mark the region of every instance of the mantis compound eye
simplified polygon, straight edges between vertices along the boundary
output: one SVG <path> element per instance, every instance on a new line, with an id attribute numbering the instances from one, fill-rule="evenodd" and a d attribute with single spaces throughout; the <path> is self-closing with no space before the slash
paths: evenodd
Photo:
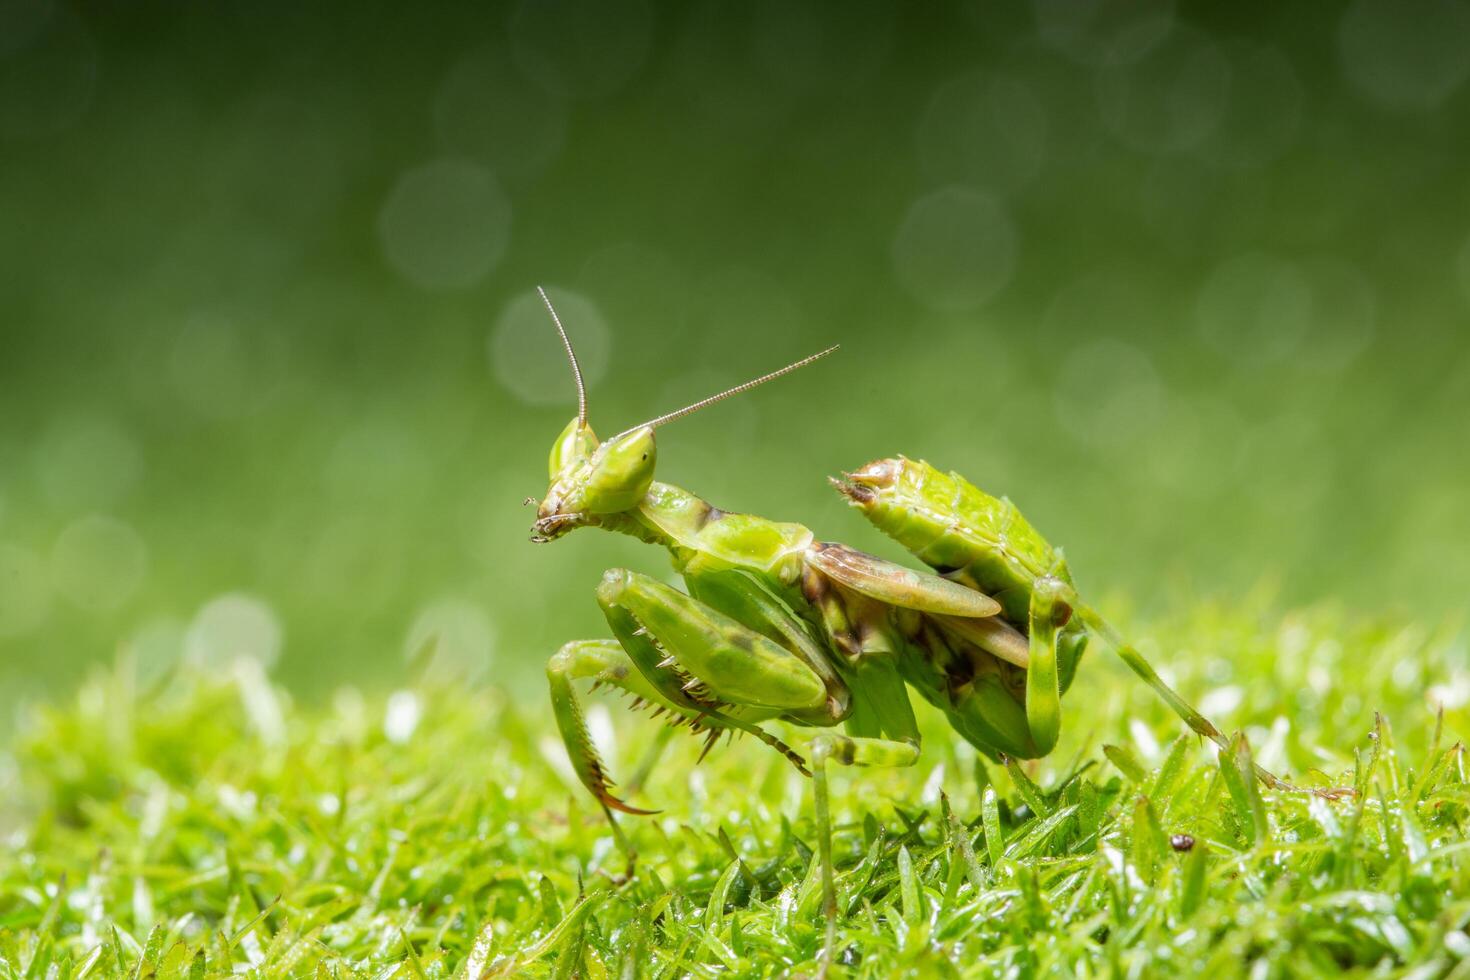
<path id="1" fill-rule="evenodd" d="M 656 450 L 652 428 L 645 426 L 610 439 L 593 454 L 583 493 L 584 509 L 595 514 L 615 513 L 633 508 L 644 498 L 652 484 L 656 462 Z"/>

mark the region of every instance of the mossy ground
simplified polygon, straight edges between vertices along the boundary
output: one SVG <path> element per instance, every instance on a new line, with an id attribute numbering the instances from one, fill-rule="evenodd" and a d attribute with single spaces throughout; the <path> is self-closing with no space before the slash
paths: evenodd
<path id="1" fill-rule="evenodd" d="M 657 817 L 622 822 L 640 852 L 635 877 L 621 886 L 611 880 L 625 869 L 599 810 L 567 779 L 545 701 L 422 667 L 395 693 L 368 697 L 346 686 L 325 704 L 298 705 L 252 662 L 141 679 L 126 660 L 85 680 L 73 700 L 32 710 L 0 760 L 0 977 L 160 976 L 409 977 L 505 975 L 616 976 L 765 976 L 814 972 L 822 938 L 809 785 L 773 753 L 746 738 L 695 766 L 696 745 L 677 739 L 637 800 L 665 808 Z M 1465 646 L 1455 633 L 1360 622 L 1330 609 L 1290 614 L 1209 607 L 1132 631 L 1180 689 L 1248 737 L 1257 760 L 1313 786 L 1349 785 L 1359 794 L 1341 801 L 1265 791 L 1238 776 L 1239 757 L 1216 758 L 1123 669 L 1092 652 L 1067 700 L 1064 744 L 1052 758 L 1024 769 L 984 762 L 927 713 L 925 754 L 914 771 L 840 773 L 834 785 L 841 910 L 838 974 L 852 976 L 1321 975 L 1470 976 L 1470 851 L 1464 754 Z M 593 722 L 610 736 L 613 771 L 631 773 L 652 732 L 610 704 Z"/>

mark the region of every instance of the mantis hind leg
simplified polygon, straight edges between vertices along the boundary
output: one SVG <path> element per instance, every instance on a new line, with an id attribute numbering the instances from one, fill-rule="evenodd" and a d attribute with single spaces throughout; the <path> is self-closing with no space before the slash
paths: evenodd
<path id="1" fill-rule="evenodd" d="M 1137 675 L 1196 733 L 1211 740 L 1222 751 L 1230 751 L 1230 741 L 1213 723 L 1164 682 L 1151 665 L 1137 649 L 1123 639 L 1120 633 L 1090 607 L 1078 605 L 1077 612 L 1090 632 L 1097 636 Z M 1280 791 L 1295 793 L 1308 793 L 1330 799 L 1351 795 L 1352 791 L 1337 787 L 1305 790 L 1281 778 L 1258 764 L 1253 764 L 1256 778 L 1266 785 Z"/>

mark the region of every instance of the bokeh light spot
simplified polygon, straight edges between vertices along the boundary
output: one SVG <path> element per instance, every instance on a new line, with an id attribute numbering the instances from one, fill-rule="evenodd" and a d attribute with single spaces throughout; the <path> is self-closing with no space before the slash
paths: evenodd
<path id="1" fill-rule="evenodd" d="M 146 682 L 158 679 L 182 660 L 185 644 L 186 624 L 174 617 L 162 617 L 147 621 L 125 642 L 124 649 L 132 660 L 139 679 Z"/>
<path id="2" fill-rule="evenodd" d="M 436 675 L 462 679 L 481 676 L 491 665 L 495 644 L 495 629 L 488 615 L 481 606 L 463 599 L 445 598 L 432 603 L 417 615 L 408 631 L 404 647 L 405 658 L 413 658 L 419 655 L 432 639 L 432 660 L 420 667 Z"/>
<path id="3" fill-rule="evenodd" d="M 1455 264 L 1455 273 L 1461 291 L 1467 303 L 1470 303 L 1470 237 L 1467 238 L 1457 253 Z"/>
<path id="4" fill-rule="evenodd" d="M 1087 273 L 1066 285 L 1056 293 L 1042 317 L 1041 325 L 1049 341 L 1065 343 L 1147 330 L 1155 317 L 1160 295 L 1151 288 L 1143 270 L 1123 263 L 1116 263 Z"/>
<path id="5" fill-rule="evenodd" d="M 1273 47 L 1244 42 L 1232 42 L 1223 47 L 1231 68 L 1230 93 L 1218 125 L 1211 137 L 1198 148 L 1199 158 L 1207 163 L 1229 169 L 1254 169 L 1268 164 L 1283 154 L 1297 139 L 1301 122 L 1303 94 L 1293 66 L 1279 50 Z"/>
<path id="6" fill-rule="evenodd" d="M 1017 259 L 1018 239 L 1016 230 L 1003 204 L 994 196 L 969 188 L 950 185 L 921 198 L 910 207 L 899 228 L 891 251 L 897 280 L 925 306 L 940 312 L 961 312 L 976 309 L 992 299 L 1012 279 Z"/>
<path id="7" fill-rule="evenodd" d="M 383 725 L 384 736 L 393 744 L 402 744 L 407 742 L 416 730 L 422 717 L 422 706 L 416 692 L 405 690 L 399 690 L 390 695 L 386 704 Z"/>
<path id="8" fill-rule="evenodd" d="M 377 419 L 367 418 L 360 421 L 342 434 L 327 454 L 323 462 L 324 486 L 343 501 L 402 498 L 430 469 L 424 453 L 421 436 L 397 418 Z"/>
<path id="9" fill-rule="evenodd" d="M 485 48 L 466 55 L 448 71 L 440 86 L 433 105 L 436 133 L 447 150 L 488 164 L 493 172 L 509 180 L 536 176 L 559 154 L 565 141 L 567 121 L 563 100 L 514 68 L 499 49 Z"/>
<path id="10" fill-rule="evenodd" d="M 604 99 L 624 86 L 645 62 L 652 43 L 653 15 L 647 0 L 522 0 L 510 19 L 515 61 L 530 76 L 551 90 L 570 96 Z"/>
<path id="11" fill-rule="evenodd" d="M 697 351 L 699 364 L 752 373 L 762 373 L 780 365 L 771 363 L 772 351 L 805 328 L 806 322 L 791 288 L 778 277 L 764 270 L 746 265 L 725 265 L 701 277 L 691 291 L 691 326 L 686 335 L 692 351 Z M 730 337 L 739 337 L 742 343 L 730 344 Z"/>
<path id="12" fill-rule="evenodd" d="M 1124 448 L 1149 434 L 1162 416 L 1167 396 L 1148 356 L 1134 346 L 1112 338 L 1104 338 L 1079 345 L 1067 354 L 1055 383 L 1054 401 L 1057 417 L 1067 431 L 1080 442 L 1101 451 Z"/>
<path id="13" fill-rule="evenodd" d="M 1172 1 L 1153 3 L 1138 3 L 1127 0 L 1032 0 L 1038 34 L 1044 43 L 1078 63 L 1093 65 L 1118 65 L 1131 63 L 1145 56 L 1170 34 L 1174 21 L 1174 5 Z"/>
<path id="14" fill-rule="evenodd" d="M 581 268 L 577 282 L 587 295 L 596 296 L 599 304 L 614 321 L 630 319 L 671 332 L 682 330 L 692 310 L 703 303 L 688 276 L 667 253 L 637 241 L 623 241 L 605 247 L 591 254 Z"/>
<path id="15" fill-rule="evenodd" d="M 105 515 L 93 514 L 67 525 L 58 537 L 52 552 L 52 574 L 57 590 L 76 606 L 93 612 L 110 612 L 122 607 L 138 590 L 146 574 L 148 561 L 147 549 L 142 539 L 131 526 Z"/>
<path id="16" fill-rule="evenodd" d="M 1265 253 L 1249 252 L 1225 260 L 1212 272 L 1196 297 L 1195 320 L 1200 337 L 1214 350 L 1241 364 L 1273 363 L 1297 351 L 1306 328 L 1314 316 L 1312 285 L 1295 264 Z"/>
<path id="17" fill-rule="evenodd" d="M 1160 45 L 1134 64 L 1108 66 L 1098 71 L 1097 95 L 1104 122 L 1112 133 L 1131 148 L 1147 152 L 1175 152 L 1192 148 L 1211 135 L 1220 123 L 1231 89 L 1231 65 L 1217 45 L 1196 31 L 1175 31 L 1166 44 Z"/>
<path id="18" fill-rule="evenodd" d="M 211 600 L 201 608 L 189 625 L 185 638 L 185 656 L 194 664 L 208 668 L 220 668 L 242 658 L 251 659 L 269 665 L 278 658 L 282 646 L 283 632 L 279 617 L 263 599 L 243 593 L 227 593 Z"/>
<path id="19" fill-rule="evenodd" d="M 917 150 L 927 176 L 935 182 L 965 182 L 1012 192 L 1029 183 L 1041 168 L 1047 153 L 1048 121 L 1045 109 L 1028 84 L 1016 78 L 973 72 L 942 85 L 930 99 L 917 128 Z"/>
<path id="20" fill-rule="evenodd" d="M 1208 141 L 1191 156 L 1162 156 L 1154 158 L 1150 166 L 1140 169 L 1137 176 L 1137 212 L 1144 226 L 1167 246 L 1171 254 L 1214 256 L 1218 239 L 1227 235 L 1217 218 L 1226 198 L 1227 177 L 1220 169 L 1204 163 L 1200 156 L 1208 153 L 1214 141 Z"/>
<path id="21" fill-rule="evenodd" d="M 1303 366 L 1321 373 L 1340 371 L 1363 353 L 1375 339 L 1380 301 L 1374 281 L 1366 271 L 1354 264 L 1332 257 L 1317 257 L 1304 262 L 1302 269 L 1313 289 L 1313 317 L 1307 326 L 1304 346 L 1311 356 L 1302 359 Z"/>
<path id="22" fill-rule="evenodd" d="M 50 577 L 40 559 L 30 551 L 15 545 L 0 542 L 0 637 L 14 637 L 28 634 L 46 621 L 50 607 Z"/>
<path id="23" fill-rule="evenodd" d="M 43 138 L 60 133 L 76 122 L 91 105 L 96 84 L 98 57 L 95 43 L 83 20 L 66 5 L 8 0 L 0 8 L 0 139 L 17 140 Z"/>
<path id="24" fill-rule="evenodd" d="M 510 240 L 512 207 L 491 171 L 468 160 L 444 158 L 403 173 L 391 191 L 378 216 L 378 232 L 383 251 L 391 266 L 408 280 L 427 290 L 464 289 L 482 280 L 500 261 Z"/>
<path id="25" fill-rule="evenodd" d="M 1338 45 L 1341 67 L 1348 80 L 1373 102 L 1388 108 L 1404 110 L 1433 109 L 1456 91 L 1470 75 L 1470 6 L 1450 0 L 1356 0 L 1344 13 L 1338 27 Z"/>
<path id="26" fill-rule="evenodd" d="M 526 404 L 543 407 L 566 406 L 570 417 L 576 414 L 576 394 L 572 374 L 554 326 L 539 296 L 534 290 L 520 294 L 505 307 L 490 337 L 489 354 L 495 377 L 513 395 Z M 610 332 L 597 306 L 580 294 L 557 287 L 547 287 L 547 291 L 574 345 L 586 385 L 590 389 L 606 372 L 611 344 Z M 589 393 L 589 402 L 593 405 L 595 422 L 595 399 Z"/>
<path id="27" fill-rule="evenodd" d="M 762 70 L 786 89 L 808 93 L 837 93 L 849 91 L 879 70 L 886 60 L 891 43 L 895 7 L 885 4 L 848 4 L 841 19 L 831 18 L 829 6 L 819 0 L 758 0 L 753 6 L 752 38 L 755 60 Z"/>
<path id="28" fill-rule="evenodd" d="M 31 44 L 50 26 L 58 15 L 56 0 L 0 0 L 0 60 L 23 50 Z"/>
<path id="29" fill-rule="evenodd" d="M 53 421 L 44 432 L 37 446 L 34 464 L 39 490 L 46 500 L 59 510 L 73 513 L 107 506 L 124 497 L 138 482 L 144 470 L 142 455 L 136 441 L 112 416 L 66 415 Z"/>
<path id="30" fill-rule="evenodd" d="M 175 391 L 191 410 L 203 418 L 222 420 L 249 416 L 265 408 L 279 392 L 289 354 L 278 335 L 263 329 L 248 329 L 237 324 L 232 318 L 211 311 L 193 316 L 179 331 L 169 355 L 168 369 Z"/>

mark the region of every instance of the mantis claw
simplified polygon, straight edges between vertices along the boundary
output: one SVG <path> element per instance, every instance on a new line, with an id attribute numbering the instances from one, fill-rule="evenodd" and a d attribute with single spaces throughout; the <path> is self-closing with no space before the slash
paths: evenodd
<path id="1" fill-rule="evenodd" d="M 660 810 L 636 808 L 605 791 L 598 795 L 599 802 L 608 808 L 634 816 L 644 816 L 655 815 L 661 812 Z"/>

